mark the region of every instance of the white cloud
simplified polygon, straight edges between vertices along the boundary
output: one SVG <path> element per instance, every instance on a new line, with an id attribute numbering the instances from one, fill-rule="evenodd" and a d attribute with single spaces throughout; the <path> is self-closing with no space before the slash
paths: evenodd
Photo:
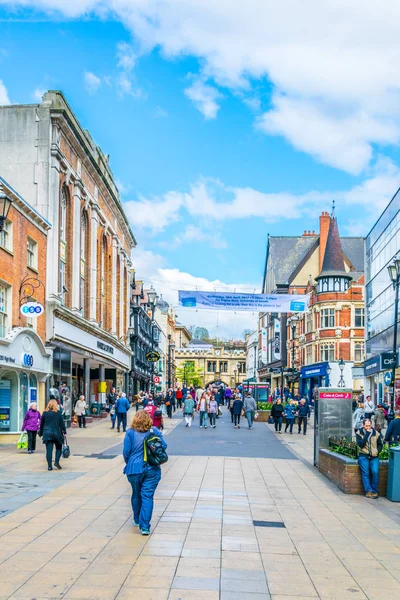
<path id="1" fill-rule="evenodd" d="M 132 46 L 122 41 L 117 44 L 117 49 L 118 67 L 122 68 L 124 71 L 128 72 L 132 71 L 135 65 L 136 61 L 136 56 L 133 50 Z"/>
<path id="2" fill-rule="evenodd" d="M 0 105 L 7 105 L 11 104 L 8 94 L 7 90 L 2 80 L 0 80 Z"/>
<path id="3" fill-rule="evenodd" d="M 183 232 L 175 237 L 171 242 L 167 242 L 163 245 L 175 248 L 188 243 L 194 243 L 202 245 L 206 245 L 215 249 L 223 249 L 227 248 L 227 242 L 218 229 L 211 232 L 208 232 L 190 223 Z"/>
<path id="4" fill-rule="evenodd" d="M 215 119 L 218 111 L 220 107 L 218 101 L 223 97 L 216 88 L 206 84 L 202 79 L 196 79 L 191 86 L 185 89 L 185 95 L 190 99 L 191 99 L 197 109 L 202 113 L 206 120 Z"/>
<path id="5" fill-rule="evenodd" d="M 32 94 L 33 99 L 38 102 L 41 103 L 44 95 L 47 91 L 45 88 L 36 87 Z"/>
<path id="6" fill-rule="evenodd" d="M 400 71 L 397 64 L 400 51 L 400 4 L 395 0 L 352 0 L 339 0 L 332 2 L 287 0 L 277 3 L 272 0 L 184 0 L 145 0 L 53 0 L 14 0 L 14 5 L 33 6 L 53 12 L 58 10 L 71 19 L 93 12 L 103 18 L 108 13 L 120 20 L 132 33 L 139 56 L 157 49 L 169 60 L 189 56 L 199 59 L 202 80 L 187 90 L 207 118 L 215 118 L 218 108 L 214 85 L 251 96 L 254 86 L 267 81 L 274 91 L 273 104 L 258 124 L 267 134 L 282 135 L 297 148 L 310 154 L 318 160 L 351 173 L 359 173 L 369 165 L 376 145 L 385 146 L 400 143 Z M 204 95 L 204 85 L 215 91 Z"/>
<path id="7" fill-rule="evenodd" d="M 170 224 L 179 219 L 179 213 L 183 200 L 183 195 L 175 192 L 169 192 L 160 199 L 150 199 L 141 198 L 137 201 L 128 201 L 123 204 L 125 211 L 132 225 L 142 229 L 149 229 L 154 233 L 158 233 L 162 231 Z"/>
<path id="8" fill-rule="evenodd" d="M 160 198 L 147 199 L 142 197 L 137 201 L 129 201 L 123 205 L 133 225 L 142 229 L 147 229 L 154 233 L 159 233 L 181 218 L 184 212 L 195 219 L 196 225 L 189 225 L 179 238 L 174 240 L 175 245 L 184 241 L 188 241 L 205 236 L 206 242 L 222 248 L 219 238 L 198 227 L 199 220 L 209 228 L 212 223 L 257 217 L 269 222 L 276 222 L 280 220 L 314 217 L 315 212 L 330 205 L 334 197 L 339 205 L 344 204 L 363 208 L 363 223 L 370 223 L 384 208 L 400 185 L 400 169 L 388 159 L 381 158 L 363 182 L 347 190 L 331 191 L 311 191 L 303 194 L 277 193 L 266 193 L 250 188 L 230 188 L 219 182 L 202 180 L 192 185 L 188 193 L 175 191 L 168 192 Z"/>
<path id="9" fill-rule="evenodd" d="M 255 286 L 240 284 L 228 284 L 219 280 L 211 281 L 203 277 L 197 277 L 189 273 L 166 267 L 164 258 L 147 250 L 134 249 L 132 256 L 133 266 L 135 270 L 137 280 L 143 279 L 148 285 L 152 284 L 157 291 L 174 308 L 181 322 L 188 326 L 194 323 L 199 326 L 207 327 L 211 335 L 217 335 L 221 338 L 241 338 L 243 330 L 249 328 L 256 329 L 257 314 L 241 312 L 222 312 L 201 311 L 179 308 L 178 303 L 178 289 L 190 289 L 247 292 L 260 291 Z"/>
<path id="10" fill-rule="evenodd" d="M 92 94 L 96 92 L 99 88 L 101 84 L 101 79 L 93 73 L 88 71 L 84 73 L 84 81 L 85 87 L 88 92 Z"/>

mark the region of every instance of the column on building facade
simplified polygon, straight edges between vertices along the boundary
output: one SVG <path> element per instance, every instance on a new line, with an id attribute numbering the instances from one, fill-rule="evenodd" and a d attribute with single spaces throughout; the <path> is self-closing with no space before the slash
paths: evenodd
<path id="1" fill-rule="evenodd" d="M 90 405 L 90 359 L 86 358 L 85 358 L 83 362 L 84 378 L 84 383 L 83 387 L 85 399 L 87 404 Z"/>
<path id="2" fill-rule="evenodd" d="M 98 212 L 99 208 L 97 204 L 92 206 L 91 213 L 91 233 L 90 237 L 91 243 L 90 253 L 91 257 L 90 266 L 90 295 L 89 316 L 90 320 L 97 322 L 97 249 L 97 242 L 99 218 Z"/>
<path id="3" fill-rule="evenodd" d="M 79 185 L 74 185 L 73 190 L 73 230 L 71 239 L 73 239 L 72 258 L 72 309 L 79 310 L 80 308 L 80 243 L 81 221 L 81 191 Z"/>
<path id="4" fill-rule="evenodd" d="M 116 335 L 117 331 L 117 304 L 116 300 L 117 294 L 117 264 L 118 242 L 118 237 L 115 235 L 113 235 L 112 242 L 112 283 L 111 306 L 111 332 Z"/>
<path id="5" fill-rule="evenodd" d="M 124 326 L 124 311 L 125 301 L 124 303 L 125 298 L 124 277 L 124 273 L 126 261 L 125 253 L 121 251 L 120 256 L 120 276 L 119 295 L 120 301 L 119 306 L 116 307 L 119 312 L 119 323 L 120 325 L 119 330 L 117 333 L 119 339 L 126 334 Z"/>
<path id="6" fill-rule="evenodd" d="M 106 403 L 106 390 L 105 369 L 105 365 L 103 364 L 99 364 L 99 372 L 98 393 L 98 402 L 102 405 Z"/>

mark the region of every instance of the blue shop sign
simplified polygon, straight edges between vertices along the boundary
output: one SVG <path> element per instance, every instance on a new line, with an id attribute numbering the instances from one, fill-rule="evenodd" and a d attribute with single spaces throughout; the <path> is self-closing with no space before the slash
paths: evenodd
<path id="1" fill-rule="evenodd" d="M 368 359 L 364 363 L 364 376 L 369 376 L 378 372 L 381 370 L 381 363 L 380 356 L 379 356 Z"/>
<path id="2" fill-rule="evenodd" d="M 326 370 L 330 363 L 326 362 L 325 363 L 317 364 L 306 367 L 301 368 L 301 378 L 305 378 L 320 377 L 327 376 L 327 372 Z"/>

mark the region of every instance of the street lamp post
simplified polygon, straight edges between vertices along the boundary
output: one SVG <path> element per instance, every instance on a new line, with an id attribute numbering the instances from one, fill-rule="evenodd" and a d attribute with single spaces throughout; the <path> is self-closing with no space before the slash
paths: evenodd
<path id="1" fill-rule="evenodd" d="M 175 348 L 175 344 L 171 342 L 171 334 L 168 334 L 168 384 L 168 388 L 171 388 L 171 382 L 172 362 L 172 349 Z"/>
<path id="2" fill-rule="evenodd" d="M 154 319 L 155 309 L 158 299 L 157 294 L 152 285 L 150 289 L 147 293 L 148 304 L 151 310 L 151 351 L 154 352 Z M 151 390 L 152 396 L 154 393 L 154 378 L 155 364 L 152 360 L 151 367 Z"/>
<path id="3" fill-rule="evenodd" d="M 3 231 L 5 222 L 7 218 L 12 202 L 12 200 L 2 189 L 1 184 L 0 187 L 0 232 Z"/>
<path id="4" fill-rule="evenodd" d="M 326 369 L 327 378 L 326 387 L 330 387 L 330 375 L 332 370 L 330 366 L 329 365 Z"/>
<path id="5" fill-rule="evenodd" d="M 390 413 L 393 417 L 395 408 L 395 386 L 396 374 L 397 352 L 397 336 L 398 320 L 399 298 L 400 270 L 400 258 L 395 257 L 393 263 L 388 266 L 389 275 L 392 282 L 395 293 L 394 322 L 393 342 L 392 353 L 392 388 L 393 390 L 391 400 L 391 408 Z"/>
<path id="6" fill-rule="evenodd" d="M 235 389 L 237 386 L 237 378 L 236 373 L 237 375 L 237 369 L 234 369 L 234 375 Z"/>
<path id="7" fill-rule="evenodd" d="M 345 386 L 345 381 L 343 376 L 343 372 L 345 367 L 345 363 L 343 359 L 344 358 L 341 358 L 338 364 L 340 371 L 340 378 L 338 383 L 338 387 L 340 388 L 344 388 Z"/>

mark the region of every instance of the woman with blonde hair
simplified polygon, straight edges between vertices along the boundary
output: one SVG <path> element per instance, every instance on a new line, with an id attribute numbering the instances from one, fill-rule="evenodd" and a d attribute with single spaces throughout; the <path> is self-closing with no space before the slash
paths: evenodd
<path id="1" fill-rule="evenodd" d="M 134 525 L 140 528 L 142 535 L 150 535 L 150 523 L 152 515 L 154 503 L 154 494 L 161 477 L 161 470 L 160 466 L 151 466 L 145 461 L 144 450 L 144 444 L 150 430 L 161 439 L 163 447 L 167 447 L 160 430 L 152 426 L 152 419 L 143 409 L 134 414 L 130 428 L 127 432 L 124 440 L 123 455 L 126 464 L 124 470 L 132 489 L 131 503 L 132 507 Z"/>
<path id="2" fill-rule="evenodd" d="M 65 424 L 57 403 L 55 400 L 50 400 L 45 409 L 42 416 L 38 435 L 41 437 L 43 442 L 46 446 L 46 457 L 48 465 L 48 470 L 53 470 L 52 463 L 53 449 L 54 445 L 56 449 L 54 466 L 58 469 L 62 469 L 59 461 L 61 457 L 63 441 L 66 434 Z"/>

